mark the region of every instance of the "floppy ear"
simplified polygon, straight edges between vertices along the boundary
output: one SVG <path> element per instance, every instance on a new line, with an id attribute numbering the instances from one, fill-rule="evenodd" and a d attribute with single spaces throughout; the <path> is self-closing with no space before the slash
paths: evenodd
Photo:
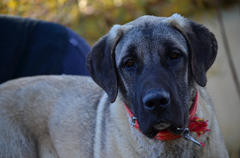
<path id="1" fill-rule="evenodd" d="M 186 24 L 182 27 L 180 26 L 178 22 L 174 21 L 171 22 L 171 25 L 181 33 L 185 38 L 187 42 L 190 56 L 190 61 L 192 73 L 194 77 L 194 78 L 199 85 L 203 87 L 206 86 L 207 80 L 206 73 L 207 71 L 211 66 L 215 60 L 217 53 L 218 48 L 217 41 L 213 33 L 212 33 L 205 27 L 199 24 L 184 18 L 186 22 Z"/>
<path id="2" fill-rule="evenodd" d="M 87 68 L 90 74 L 93 79 L 108 95 L 109 100 L 111 103 L 114 102 L 117 96 L 118 91 L 117 80 L 117 76 L 115 62 L 115 53 L 114 53 L 116 45 L 121 38 L 123 33 L 120 29 L 117 34 L 113 39 L 109 37 L 109 34 L 104 36 L 95 44 L 90 52 L 87 57 Z"/>

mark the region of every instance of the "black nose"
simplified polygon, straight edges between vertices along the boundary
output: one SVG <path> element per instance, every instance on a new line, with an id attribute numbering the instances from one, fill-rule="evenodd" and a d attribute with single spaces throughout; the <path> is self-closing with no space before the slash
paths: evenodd
<path id="1" fill-rule="evenodd" d="M 159 89 L 149 90 L 148 90 L 142 100 L 143 100 L 143 101 L 145 108 L 151 112 L 160 112 L 164 110 L 170 103 L 170 94 L 164 90 L 157 88 Z"/>

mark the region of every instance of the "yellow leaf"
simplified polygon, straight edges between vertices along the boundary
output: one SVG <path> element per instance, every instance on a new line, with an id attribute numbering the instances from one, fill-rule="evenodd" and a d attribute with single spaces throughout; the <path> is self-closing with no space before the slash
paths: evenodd
<path id="1" fill-rule="evenodd" d="M 14 9 L 17 7 L 17 3 L 13 0 L 12 0 L 8 2 L 7 5 L 9 8 Z"/>
<path id="2" fill-rule="evenodd" d="M 61 6 L 62 5 L 64 4 L 66 0 L 58 0 L 58 2 Z"/>

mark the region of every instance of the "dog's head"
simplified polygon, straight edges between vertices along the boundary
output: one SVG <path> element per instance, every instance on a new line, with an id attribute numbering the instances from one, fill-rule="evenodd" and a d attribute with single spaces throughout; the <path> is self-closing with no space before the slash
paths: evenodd
<path id="1" fill-rule="evenodd" d="M 114 102 L 119 91 L 123 100 L 133 112 L 137 118 L 142 132 L 149 137 L 154 137 L 159 130 L 167 129 L 173 133 L 177 133 L 176 128 L 186 127 L 188 123 L 188 117 L 190 104 L 195 95 L 196 89 L 195 83 L 201 86 L 205 86 L 207 81 L 206 76 L 206 72 L 214 62 L 217 52 L 217 42 L 213 34 L 206 28 L 177 14 L 175 14 L 168 18 L 164 18 L 151 16 L 144 16 L 124 25 L 115 25 L 108 34 L 101 38 L 93 47 L 87 58 L 87 67 L 94 81 L 105 90 L 108 95 L 110 102 Z"/>

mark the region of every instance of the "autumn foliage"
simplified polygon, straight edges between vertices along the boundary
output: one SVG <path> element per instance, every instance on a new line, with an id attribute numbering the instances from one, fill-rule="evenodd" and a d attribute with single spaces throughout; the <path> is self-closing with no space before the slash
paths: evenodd
<path id="1" fill-rule="evenodd" d="M 214 13 L 214 5 L 213 1 L 205 0 L 136 0 L 0 0 L 0 14 L 18 15 L 18 16 L 34 18 L 60 23 L 71 28 L 83 37 L 91 44 L 97 41 L 99 37 L 100 37 L 109 31 L 110 27 L 114 24 L 123 24 L 139 17 L 146 14 L 150 15 L 165 16 L 169 16 L 176 12 L 188 17 L 199 14 L 203 12 Z M 231 4 L 238 3 L 238 0 L 222 0 L 221 5 L 228 8 Z"/>

